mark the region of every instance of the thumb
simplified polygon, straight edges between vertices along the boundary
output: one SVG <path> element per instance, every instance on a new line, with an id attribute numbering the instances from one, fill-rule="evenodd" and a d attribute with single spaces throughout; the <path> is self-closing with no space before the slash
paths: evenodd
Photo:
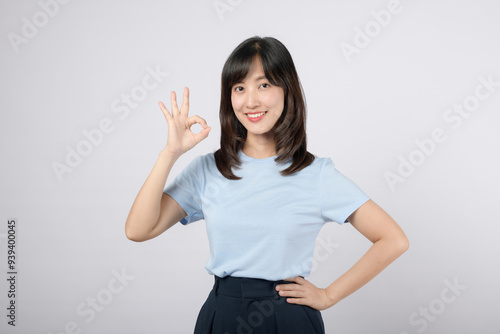
<path id="1" fill-rule="evenodd" d="M 203 129 L 195 135 L 196 141 L 199 142 L 208 137 L 209 133 L 211 129 L 211 127 L 207 126 L 207 127 Z"/>

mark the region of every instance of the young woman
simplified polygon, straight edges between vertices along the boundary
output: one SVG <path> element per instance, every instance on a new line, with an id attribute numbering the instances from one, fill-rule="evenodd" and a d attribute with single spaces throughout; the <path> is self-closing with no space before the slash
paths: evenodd
<path id="1" fill-rule="evenodd" d="M 364 285 L 408 249 L 409 245 L 406 235 L 394 220 L 355 184 L 336 169 L 331 159 L 318 157 L 307 151 L 305 127 L 306 111 L 301 85 L 291 57 L 285 46 L 274 38 L 252 37 L 241 43 L 227 59 L 222 72 L 220 115 L 221 129 L 221 149 L 196 158 L 164 189 L 171 168 L 179 157 L 208 136 L 211 129 L 202 117 L 188 115 L 189 91 L 185 87 L 180 111 L 177 104 L 175 92 L 171 92 L 171 112 L 159 101 L 168 125 L 167 143 L 134 202 L 125 225 L 127 238 L 136 241 L 144 241 L 158 236 L 179 221 L 184 225 L 205 219 L 210 246 L 210 256 L 204 268 L 214 276 L 214 285 L 199 313 L 195 327 L 195 334 L 222 333 L 279 333 L 283 334 L 326 333 L 320 311 L 331 307 Z M 317 287 L 304 278 L 310 274 L 315 240 L 323 224 L 332 221 L 341 224 L 348 222 L 373 243 L 365 255 L 344 274 L 324 289 Z M 196 122 L 204 129 L 195 135 L 190 129 Z"/>

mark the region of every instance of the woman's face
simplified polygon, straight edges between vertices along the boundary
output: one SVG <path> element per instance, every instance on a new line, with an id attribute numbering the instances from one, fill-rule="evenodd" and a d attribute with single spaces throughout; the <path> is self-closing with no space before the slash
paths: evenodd
<path id="1" fill-rule="evenodd" d="M 231 100 L 233 109 L 237 118 L 247 130 L 247 139 L 251 136 L 257 136 L 261 135 L 265 136 L 272 135 L 271 131 L 283 112 L 284 106 L 284 92 L 281 87 L 272 85 L 265 76 L 260 58 L 255 56 L 249 72 L 242 82 L 233 85 L 231 92 Z"/>

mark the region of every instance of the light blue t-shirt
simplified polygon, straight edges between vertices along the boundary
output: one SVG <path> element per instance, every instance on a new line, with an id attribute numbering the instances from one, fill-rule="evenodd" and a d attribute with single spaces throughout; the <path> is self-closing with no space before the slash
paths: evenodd
<path id="1" fill-rule="evenodd" d="M 210 249 L 210 255 L 205 267 L 209 274 L 214 274 L 220 277 L 228 276 L 258 278 L 270 280 L 280 280 L 300 275 L 304 277 L 309 276 L 311 270 L 315 240 L 324 223 L 333 221 L 341 224 L 347 222 L 346 218 L 370 198 L 358 186 L 336 169 L 331 159 L 316 157 L 312 164 L 300 171 L 288 176 L 283 176 L 278 172 L 291 165 L 291 160 L 281 166 L 274 161 L 275 157 L 260 159 L 251 158 L 240 151 L 239 155 L 243 163 L 240 169 L 233 169 L 234 174 L 243 178 L 239 180 L 227 180 L 217 169 L 213 153 L 196 157 L 163 191 L 177 201 L 187 214 L 180 222 L 185 225 L 200 220 L 205 219 Z"/>

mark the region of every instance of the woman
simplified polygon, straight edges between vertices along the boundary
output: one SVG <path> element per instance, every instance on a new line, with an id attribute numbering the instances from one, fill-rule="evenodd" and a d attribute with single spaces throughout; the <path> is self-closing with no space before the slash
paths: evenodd
<path id="1" fill-rule="evenodd" d="M 126 222 L 126 235 L 130 240 L 143 241 L 156 237 L 179 221 L 184 225 L 205 219 L 210 246 L 210 257 L 205 267 L 214 277 L 214 285 L 197 318 L 195 333 L 326 333 L 320 311 L 331 307 L 364 285 L 408 249 L 408 240 L 396 222 L 355 184 L 336 170 L 331 159 L 317 157 L 307 151 L 305 127 L 306 110 L 301 86 L 291 57 L 285 46 L 274 38 L 252 37 L 241 43 L 226 60 L 222 73 L 220 116 L 221 128 L 221 147 L 216 152 L 197 157 L 164 189 L 169 172 L 178 158 L 208 136 L 211 129 L 202 117 L 188 115 L 189 90 L 185 87 L 181 109 L 177 105 L 175 92 L 171 93 L 171 112 L 159 101 L 168 125 L 168 137 L 166 145 L 134 202 Z M 365 255 L 344 274 L 326 288 L 318 288 L 304 278 L 310 274 L 315 240 L 323 224 L 332 221 L 342 224 L 348 222 L 374 243 Z M 189 128 L 197 122 L 204 129 L 195 135 Z"/>

